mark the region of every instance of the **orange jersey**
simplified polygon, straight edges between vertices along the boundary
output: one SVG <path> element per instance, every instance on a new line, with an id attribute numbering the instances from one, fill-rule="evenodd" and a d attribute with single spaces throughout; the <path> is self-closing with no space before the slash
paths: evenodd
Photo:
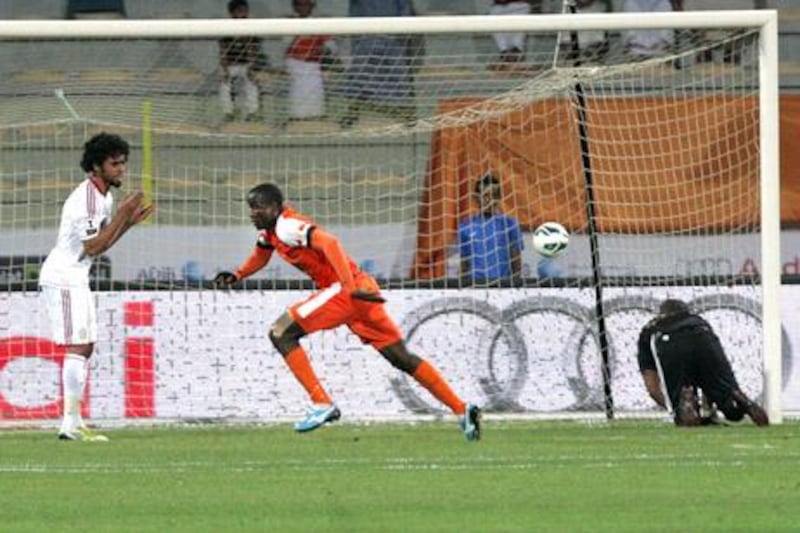
<path id="1" fill-rule="evenodd" d="M 286 57 L 307 62 L 320 62 L 324 53 L 325 43 L 331 39 L 331 36 L 325 35 L 320 35 L 314 36 L 308 35 L 295 37 L 286 51 Z"/>
<path id="2" fill-rule="evenodd" d="M 278 218 L 274 230 L 264 230 L 260 232 L 258 239 L 258 246 L 263 249 L 273 250 L 288 263 L 294 266 L 308 275 L 319 288 L 325 288 L 340 281 L 333 267 L 323 253 L 309 247 L 309 237 L 313 238 L 312 231 L 316 226 L 311 219 L 300 214 L 285 206 Z M 355 278 L 360 269 L 348 255 L 347 259 L 349 268 Z"/>

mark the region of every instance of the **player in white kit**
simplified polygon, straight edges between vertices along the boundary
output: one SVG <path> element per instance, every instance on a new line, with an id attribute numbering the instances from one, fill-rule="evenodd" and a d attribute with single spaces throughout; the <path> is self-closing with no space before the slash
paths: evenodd
<path id="1" fill-rule="evenodd" d="M 52 330 L 52 341 L 65 347 L 62 375 L 64 411 L 58 438 L 64 440 L 106 441 L 106 437 L 88 430 L 81 416 L 81 405 L 86 381 L 88 360 L 92 355 L 97 336 L 97 325 L 95 305 L 89 285 L 89 272 L 93 259 L 108 250 L 129 228 L 145 219 L 152 213 L 153 205 L 142 205 L 143 196 L 141 192 L 128 194 L 121 202 L 115 215 L 111 217 L 113 201 L 109 188 L 121 186 L 129 154 L 129 146 L 125 140 L 115 134 L 99 133 L 85 143 L 80 167 L 89 174 L 72 192 L 63 205 L 56 244 L 47 257 L 40 272 L 39 283 Z"/>

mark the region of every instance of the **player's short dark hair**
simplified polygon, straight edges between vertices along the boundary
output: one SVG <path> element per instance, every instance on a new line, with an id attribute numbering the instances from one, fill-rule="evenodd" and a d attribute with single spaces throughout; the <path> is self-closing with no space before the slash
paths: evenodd
<path id="1" fill-rule="evenodd" d="M 107 158 L 122 155 L 129 156 L 129 144 L 118 135 L 101 132 L 88 140 L 84 145 L 84 150 L 80 165 L 85 172 L 91 172 L 96 167 L 100 167 Z"/>
<path id="2" fill-rule="evenodd" d="M 249 9 L 249 5 L 247 0 L 230 0 L 227 5 L 228 14 L 232 14 L 236 9 L 243 7 Z"/>
<path id="3" fill-rule="evenodd" d="M 682 313 L 689 313 L 690 311 L 688 304 L 681 300 L 677 299 L 667 299 L 660 305 L 659 312 L 660 315 L 672 315 Z"/>
<path id="4" fill-rule="evenodd" d="M 475 194 L 480 194 L 487 187 L 495 185 L 500 186 L 500 181 L 497 176 L 490 172 L 489 172 L 480 177 L 476 183 L 474 189 Z"/>
<path id="5" fill-rule="evenodd" d="M 251 207 L 265 207 L 271 205 L 281 206 L 284 200 L 282 192 L 277 186 L 271 183 L 264 183 L 254 187 L 248 192 L 247 199 L 248 205 Z"/>

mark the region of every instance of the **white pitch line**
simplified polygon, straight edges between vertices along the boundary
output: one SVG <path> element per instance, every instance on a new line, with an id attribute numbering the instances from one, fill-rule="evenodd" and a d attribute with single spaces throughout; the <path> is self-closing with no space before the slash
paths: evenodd
<path id="1" fill-rule="evenodd" d="M 376 461 L 360 458 L 323 459 L 310 463 L 299 460 L 286 460 L 278 462 L 273 460 L 247 461 L 227 465 L 204 461 L 175 463 L 163 465 L 104 463 L 90 463 L 78 465 L 55 465 L 43 463 L 0 463 L 0 473 L 85 474 L 99 474 L 178 473 L 198 471 L 221 472 L 266 472 L 284 469 L 300 471 L 333 470 L 356 468 L 397 471 L 442 470 L 504 470 L 513 471 L 552 468 L 579 468 L 583 469 L 618 468 L 640 462 L 652 465 L 693 468 L 699 465 L 713 467 L 744 467 L 753 454 L 742 450 L 726 460 L 712 459 L 702 454 L 641 454 L 625 456 L 615 455 L 598 455 L 588 456 L 583 454 L 551 456 L 541 458 L 520 456 L 503 458 L 475 457 L 468 460 L 452 460 L 448 458 L 441 458 L 422 460 L 411 457 L 396 457 Z M 765 451 L 773 451 L 775 456 L 787 459 L 800 459 L 800 452 L 782 452 L 773 448 L 759 448 L 752 448 L 763 456 Z"/>

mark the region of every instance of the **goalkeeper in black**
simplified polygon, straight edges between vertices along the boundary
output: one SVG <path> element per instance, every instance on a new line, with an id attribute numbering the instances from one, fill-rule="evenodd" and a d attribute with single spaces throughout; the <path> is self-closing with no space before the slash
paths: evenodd
<path id="1" fill-rule="evenodd" d="M 692 313 L 685 302 L 675 299 L 666 299 L 660 307 L 659 314 L 643 327 L 638 340 L 638 363 L 648 393 L 656 403 L 673 414 L 675 424 L 679 426 L 699 426 L 709 421 L 700 417 L 699 392 L 731 421 L 740 421 L 746 413 L 759 427 L 769 425 L 768 415 L 763 408 L 748 398 L 741 390 L 719 339 L 708 322 L 696 314 Z"/>

